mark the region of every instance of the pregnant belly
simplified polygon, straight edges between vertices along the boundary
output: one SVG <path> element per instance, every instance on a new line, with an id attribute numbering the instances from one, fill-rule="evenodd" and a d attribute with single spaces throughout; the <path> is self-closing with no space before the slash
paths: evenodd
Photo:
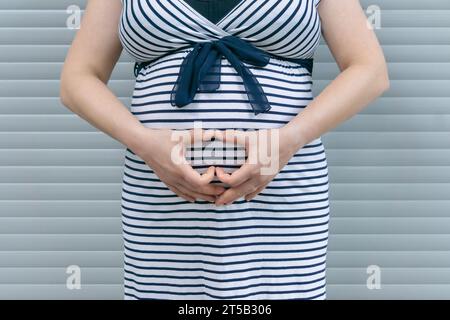
<path id="1" fill-rule="evenodd" d="M 312 99 L 311 87 L 312 83 L 309 73 L 303 68 L 291 62 L 272 58 L 269 64 L 264 68 L 248 66 L 261 85 L 271 105 L 271 111 L 254 116 L 241 76 L 240 77 L 226 59 L 222 59 L 221 76 L 221 82 L 218 90 L 211 93 L 197 93 L 192 103 L 181 108 L 170 105 L 170 95 L 178 76 L 180 65 L 186 52 L 181 52 L 162 58 L 143 69 L 137 78 L 132 101 L 131 111 L 146 127 L 155 128 L 190 129 L 197 127 L 201 127 L 205 129 L 255 129 L 280 127 L 287 123 L 309 104 Z"/>

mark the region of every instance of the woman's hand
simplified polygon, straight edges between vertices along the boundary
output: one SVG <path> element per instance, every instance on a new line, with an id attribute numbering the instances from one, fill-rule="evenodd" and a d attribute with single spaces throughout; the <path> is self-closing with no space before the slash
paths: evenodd
<path id="1" fill-rule="evenodd" d="M 289 161 L 296 151 L 304 145 L 304 141 L 297 136 L 291 131 L 292 129 L 285 126 L 279 129 L 262 130 L 245 132 L 245 131 L 228 130 L 224 132 L 217 130 L 214 136 L 225 143 L 238 144 L 245 147 L 247 158 L 246 162 L 237 170 L 231 174 L 226 173 L 222 168 L 216 168 L 216 174 L 219 180 L 231 187 L 216 200 L 215 204 L 219 206 L 232 203 L 243 196 L 248 202 L 259 194 L 273 179 L 279 172 Z"/>
<path id="2" fill-rule="evenodd" d="M 197 129 L 182 131 L 175 131 L 168 129 L 154 129 L 144 128 L 142 133 L 139 135 L 138 150 L 133 150 L 139 157 L 143 159 L 146 163 L 166 186 L 180 197 L 190 202 L 195 202 L 196 198 L 211 202 L 215 202 L 217 196 L 221 194 L 226 190 L 222 187 L 209 184 L 215 178 L 215 168 L 211 166 L 203 175 L 194 170 L 185 157 L 186 146 L 202 141 L 209 141 L 214 134 L 214 131 L 205 131 Z"/>

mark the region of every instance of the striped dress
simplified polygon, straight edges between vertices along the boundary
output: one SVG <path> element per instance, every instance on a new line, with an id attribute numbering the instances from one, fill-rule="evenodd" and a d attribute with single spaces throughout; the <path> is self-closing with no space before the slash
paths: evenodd
<path id="1" fill-rule="evenodd" d="M 140 157 L 127 148 L 124 161 L 122 197 L 122 213 L 124 248 L 124 299 L 326 299 L 326 259 L 329 221 L 328 172 L 326 156 L 320 137 L 299 149 L 289 162 L 261 193 L 248 203 L 242 198 L 230 205 L 219 207 L 205 201 L 187 202 L 168 189 Z M 299 64 L 282 58 L 311 58 L 319 44 L 321 28 L 317 7 L 320 0 L 242 0 L 215 25 L 183 0 L 124 0 L 119 29 L 120 39 L 125 50 L 138 62 L 151 61 L 137 75 L 130 111 L 148 128 L 191 129 L 200 121 L 203 128 L 240 130 L 278 128 L 287 123 L 307 106 L 313 98 L 311 73 Z M 170 97 L 184 59 L 192 49 L 191 44 L 219 39 L 229 35 L 236 36 L 273 55 L 266 67 L 258 67 L 245 63 L 260 83 L 271 106 L 270 111 L 254 115 L 241 78 L 225 57 L 221 59 L 220 88 L 215 92 L 197 92 L 194 101 L 182 108 L 172 107 Z M 238 163 L 222 163 L 222 167 L 231 173 L 239 167 Z M 201 172 L 209 166 L 194 162 L 193 167 Z"/>

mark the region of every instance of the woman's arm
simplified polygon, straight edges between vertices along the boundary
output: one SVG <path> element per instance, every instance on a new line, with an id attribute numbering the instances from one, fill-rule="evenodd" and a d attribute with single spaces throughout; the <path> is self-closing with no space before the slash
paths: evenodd
<path id="1" fill-rule="evenodd" d="M 298 149 L 329 131 L 359 112 L 370 102 L 389 88 L 389 82 L 387 68 L 384 56 L 375 34 L 368 26 L 367 20 L 358 0 L 322 0 L 318 8 L 322 23 L 323 35 L 342 72 L 300 113 L 279 131 L 279 141 L 279 153 L 271 155 L 271 162 L 278 164 L 280 171 Z M 226 174 L 222 168 L 216 168 L 218 178 L 223 182 L 231 186 L 216 202 L 217 205 L 229 204 L 243 196 L 248 201 L 260 193 L 275 176 L 277 172 L 267 175 L 261 173 L 262 165 L 256 161 L 248 162 L 232 174 Z M 245 144 L 249 154 L 258 154 L 258 151 L 251 151 L 261 148 L 261 144 L 268 144 L 268 140 L 250 138 L 255 133 L 235 132 L 229 132 L 227 135 L 219 134 L 218 138 L 225 141 L 240 141 Z"/>
<path id="2" fill-rule="evenodd" d="M 144 129 L 143 125 L 138 121 L 109 89 L 106 85 L 122 51 L 122 47 L 118 35 L 118 25 L 122 6 L 120 0 L 93 0 L 89 1 L 82 20 L 81 26 L 70 48 L 62 71 L 61 78 L 60 96 L 62 103 L 75 113 L 96 127 L 137 152 L 142 146 L 139 140 Z"/>
<path id="3" fill-rule="evenodd" d="M 341 71 L 338 77 L 333 81 L 295 118 L 287 126 L 292 140 L 296 146 L 301 146 L 324 134 L 361 111 L 370 102 L 389 88 L 389 81 L 387 68 L 384 56 L 381 48 L 373 30 L 368 27 L 367 20 L 358 0 L 322 0 L 318 7 L 319 12 L 322 22 L 323 35 Z"/>
<path id="4" fill-rule="evenodd" d="M 191 202 L 198 198 L 213 202 L 217 194 L 223 192 L 223 188 L 213 186 L 209 184 L 214 177 L 214 168 L 210 168 L 205 175 L 201 175 L 182 159 L 173 159 L 182 155 L 172 153 L 180 142 L 174 140 L 170 130 L 154 130 L 146 128 L 120 101 L 106 85 L 122 51 L 118 30 L 119 23 L 122 7 L 121 0 L 90 0 L 85 11 L 80 29 L 75 38 L 66 59 L 61 76 L 60 98 L 64 105 L 97 128 L 127 146 L 147 163 L 167 186 L 181 197 Z"/>

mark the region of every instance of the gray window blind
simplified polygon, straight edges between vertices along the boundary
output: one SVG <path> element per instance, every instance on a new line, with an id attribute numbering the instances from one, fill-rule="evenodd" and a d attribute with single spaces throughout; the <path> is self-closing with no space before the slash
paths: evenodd
<path id="1" fill-rule="evenodd" d="M 332 214 L 328 259 L 328 299 L 405 298 L 450 298 L 450 79 L 450 2 L 446 0 L 363 0 L 363 6 L 378 5 L 381 9 L 381 29 L 376 30 L 388 60 L 391 78 L 391 89 L 381 98 L 352 119 L 324 137 L 330 167 Z M 0 0 L 0 298 L 78 299 L 122 299 L 122 252 L 120 198 L 123 146 L 69 112 L 59 101 L 59 72 L 76 30 L 66 29 L 67 9 L 72 4 L 84 8 L 86 0 Z M 124 54 L 116 68 L 109 86 L 129 106 L 133 86 L 132 63 Z M 316 95 L 339 71 L 326 46 L 322 43 L 317 53 L 314 74 Z M 81 289 L 69 290 L 66 285 L 68 267 L 73 265 L 81 267 Z M 381 289 L 370 290 L 367 286 L 367 268 L 371 265 L 379 266 L 381 273 Z"/>

